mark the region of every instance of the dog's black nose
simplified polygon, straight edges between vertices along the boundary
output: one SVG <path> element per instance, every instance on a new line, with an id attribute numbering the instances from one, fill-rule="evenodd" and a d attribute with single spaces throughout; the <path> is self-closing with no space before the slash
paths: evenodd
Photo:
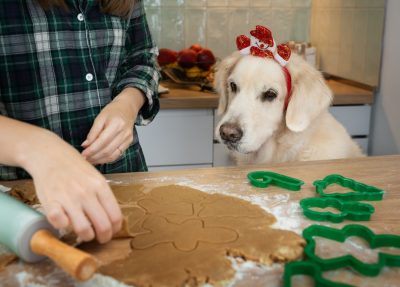
<path id="1" fill-rule="evenodd" d="M 221 125 L 219 130 L 221 138 L 225 141 L 232 142 L 230 143 L 235 143 L 239 141 L 242 137 L 243 136 L 243 132 L 240 127 L 236 124 L 228 123 L 224 123 L 226 124 Z"/>

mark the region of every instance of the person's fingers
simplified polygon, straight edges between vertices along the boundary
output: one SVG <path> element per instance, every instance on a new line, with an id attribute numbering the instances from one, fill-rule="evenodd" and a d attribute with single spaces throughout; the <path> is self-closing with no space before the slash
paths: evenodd
<path id="1" fill-rule="evenodd" d="M 80 145 L 83 147 L 87 147 L 89 146 L 97 139 L 104 128 L 105 126 L 105 119 L 101 117 L 97 117 L 94 122 L 85 141 Z"/>
<path id="2" fill-rule="evenodd" d="M 70 221 L 61 204 L 57 202 L 53 202 L 45 204 L 43 206 L 45 210 L 47 218 L 50 223 L 54 228 L 59 229 L 64 229 L 66 228 L 70 225 Z"/>
<path id="3" fill-rule="evenodd" d="M 91 225 L 83 210 L 81 205 L 78 203 L 65 203 L 65 210 L 69 217 L 74 231 L 78 236 L 78 237 L 84 241 L 90 241 L 94 239 L 95 238 L 95 234 Z"/>
<path id="4" fill-rule="evenodd" d="M 122 213 L 120 208 L 115 197 L 110 188 L 108 190 L 98 191 L 97 196 L 100 203 L 104 209 L 110 221 L 112 226 L 113 234 L 117 233 L 121 228 L 123 219 Z"/>
<path id="5" fill-rule="evenodd" d="M 112 157 L 116 151 L 117 158 L 118 157 L 120 153 L 117 149 L 121 146 L 125 139 L 124 134 L 125 133 L 121 132 L 112 139 L 108 144 L 104 146 L 99 150 L 88 157 L 86 159 L 92 163 L 96 162 L 100 159 L 103 158 L 107 160 L 112 161 Z"/>
<path id="6" fill-rule="evenodd" d="M 117 148 L 114 152 L 109 155 L 101 156 L 100 156 L 96 159 L 88 159 L 89 162 L 94 165 L 104 164 L 113 162 L 122 156 L 123 152 L 118 149 Z"/>
<path id="7" fill-rule="evenodd" d="M 87 216 L 91 222 L 94 228 L 96 233 L 96 237 L 99 243 L 105 243 L 112 239 L 113 232 L 112 225 L 109 218 L 104 209 L 99 202 L 97 198 L 93 198 L 90 202 L 88 202 L 84 205 L 84 209 Z"/>
<path id="8" fill-rule="evenodd" d="M 121 132 L 121 128 L 118 123 L 114 121 L 105 126 L 105 127 L 100 133 L 98 137 L 82 152 L 82 155 L 87 158 L 89 158 L 93 156 L 93 155 L 97 153 L 110 143 L 114 138 L 117 135 Z"/>
<path id="9" fill-rule="evenodd" d="M 133 141 L 133 137 L 132 132 L 128 133 L 121 133 L 113 139 L 110 143 L 97 153 L 91 156 L 86 159 L 93 164 L 99 164 L 112 162 L 120 158 Z"/>
<path id="10" fill-rule="evenodd" d="M 127 138 L 119 147 L 120 151 L 123 153 L 130 147 L 133 142 L 134 139 L 133 136 L 129 136 L 131 137 L 127 137 Z"/>

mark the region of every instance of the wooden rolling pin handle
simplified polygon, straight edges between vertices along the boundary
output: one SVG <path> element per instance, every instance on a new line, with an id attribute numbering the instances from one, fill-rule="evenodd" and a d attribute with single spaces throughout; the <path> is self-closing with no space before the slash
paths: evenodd
<path id="1" fill-rule="evenodd" d="M 92 277 L 92 275 L 97 271 L 97 264 L 95 259 L 90 255 L 84 252 L 66 244 L 57 239 L 50 231 L 42 229 L 36 232 L 32 237 L 30 244 L 31 248 L 34 253 L 48 257 L 54 261 L 61 268 L 75 278 L 81 281 L 85 281 Z"/>

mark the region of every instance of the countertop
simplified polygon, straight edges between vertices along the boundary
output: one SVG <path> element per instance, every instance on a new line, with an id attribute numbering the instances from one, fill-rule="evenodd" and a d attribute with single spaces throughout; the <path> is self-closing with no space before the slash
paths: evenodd
<path id="1" fill-rule="evenodd" d="M 298 204 L 301 198 L 315 196 L 313 181 L 324 178 L 327 174 L 338 173 L 366 184 L 375 186 L 386 191 L 383 201 L 370 202 L 376 209 L 370 221 L 364 222 L 352 222 L 348 221 L 338 224 L 320 223 L 340 228 L 345 224 L 358 223 L 368 226 L 376 233 L 390 233 L 400 235 L 400 154 L 392 156 L 368 157 L 353 159 L 306 162 L 299 162 L 271 165 L 215 168 L 139 173 L 106 175 L 112 183 L 124 185 L 132 183 L 144 185 L 149 188 L 164 185 L 175 184 L 188 186 L 209 193 L 221 193 L 244 199 L 260 206 L 275 215 L 277 222 L 274 226 L 278 228 L 292 230 L 300 234 L 303 229 L 309 225 L 317 223 L 304 218 Z M 0 274 L 0 281 L 9 286 L 28 277 L 39 284 L 45 282 L 47 286 L 84 286 L 77 285 L 48 261 L 35 265 L 30 265 L 15 263 L 10 266 Z M 260 189 L 250 186 L 246 178 L 247 172 L 256 170 L 268 170 L 277 172 L 303 180 L 305 183 L 300 191 L 296 192 L 289 191 L 275 187 Z M 243 269 L 232 286 L 281 286 L 281 276 L 284 265 L 278 264 L 272 267 L 258 267 Z M 358 286 L 397 286 L 400 275 L 400 268 L 385 268 L 378 277 L 362 277 L 348 270 L 344 270 L 324 273 L 330 278 L 354 283 Z M 101 262 L 112 262 L 129 252 L 129 240 L 114 240 L 91 251 Z M 330 257 L 334 256 L 344 245 L 339 245 L 338 249 L 326 249 Z M 102 285 L 97 281 L 92 281 L 93 285 L 99 286 L 116 286 L 107 281 Z M 368 254 L 365 245 L 360 247 L 358 253 L 365 256 Z M 0 183 L 4 185 L 10 185 L 9 181 Z M 94 280 L 101 280 L 97 276 Z"/>
<path id="2" fill-rule="evenodd" d="M 216 93 L 208 92 L 202 92 L 199 87 L 191 86 L 183 88 L 180 86 L 167 82 L 162 83 L 170 89 L 169 93 L 163 94 L 160 95 L 160 101 L 161 109 L 216 109 L 218 106 L 218 101 L 219 97 Z M 325 80 L 334 94 L 333 105 L 354 105 L 371 104 L 373 103 L 374 95 L 373 91 L 355 86 L 338 80 Z"/>

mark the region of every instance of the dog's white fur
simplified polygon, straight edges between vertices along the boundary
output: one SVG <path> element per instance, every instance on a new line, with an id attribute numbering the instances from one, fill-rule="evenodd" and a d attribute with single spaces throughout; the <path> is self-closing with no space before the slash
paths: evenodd
<path id="1" fill-rule="evenodd" d="M 236 52 L 220 63 L 215 76 L 215 87 L 220 96 L 218 109 L 221 119 L 215 130 L 217 139 L 224 143 L 220 135 L 220 126 L 225 123 L 233 123 L 238 125 L 244 133 L 240 141 L 230 147 L 231 153 L 237 164 L 250 164 L 345 158 L 362 156 L 361 149 L 351 138 L 345 129 L 328 111 L 332 98 L 332 93 L 326 84 L 320 72 L 318 71 L 297 55 L 292 56 L 287 66 L 292 78 L 292 95 L 287 110 L 284 112 L 284 102 L 287 92 L 285 77 L 281 66 L 275 60 L 251 56 L 243 56 Z M 272 101 L 261 101 L 260 95 L 272 87 L 279 95 Z M 230 87 L 232 81 L 238 86 L 237 94 L 233 93 Z"/>

